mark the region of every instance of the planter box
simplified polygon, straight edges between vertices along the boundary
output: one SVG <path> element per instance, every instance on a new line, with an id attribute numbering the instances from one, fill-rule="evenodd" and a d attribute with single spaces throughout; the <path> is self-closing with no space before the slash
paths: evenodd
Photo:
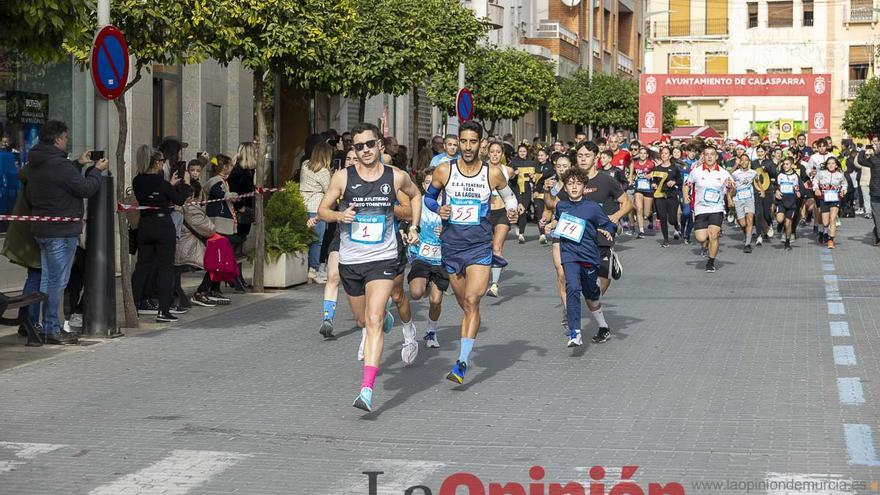
<path id="1" fill-rule="evenodd" d="M 286 288 L 297 285 L 303 284 L 308 282 L 308 267 L 306 253 L 297 252 L 280 256 L 274 263 L 267 261 L 264 268 L 264 283 L 265 287 L 274 288 Z"/>

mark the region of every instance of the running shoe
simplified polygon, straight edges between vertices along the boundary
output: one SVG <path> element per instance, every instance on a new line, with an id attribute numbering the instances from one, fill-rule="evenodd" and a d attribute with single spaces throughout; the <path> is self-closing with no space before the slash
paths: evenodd
<path id="1" fill-rule="evenodd" d="M 141 304 L 138 308 L 138 314 L 143 315 L 153 314 L 153 313 L 157 312 L 159 308 L 157 303 L 149 299 L 146 299 L 141 302 Z"/>
<path id="2" fill-rule="evenodd" d="M 498 295 L 499 289 L 497 283 L 491 283 L 487 291 L 487 295 L 498 298 Z"/>
<path id="3" fill-rule="evenodd" d="M 835 226 L 838 227 L 840 227 L 842 224 L 840 218 L 837 218 L 835 222 Z"/>
<path id="4" fill-rule="evenodd" d="M 673 239 L 675 240 L 679 240 L 681 237 L 681 235 L 678 230 L 674 230 L 673 235 Z"/>
<path id="5" fill-rule="evenodd" d="M 706 248 L 704 247 L 701 248 L 700 256 L 705 258 L 706 257 L 708 256 L 708 252 Z"/>
<path id="6" fill-rule="evenodd" d="M 727 216 L 728 223 L 730 224 L 734 224 L 735 222 L 735 216 L 733 212 L 729 212 Z"/>
<path id="7" fill-rule="evenodd" d="M 323 320 L 319 332 L 324 338 L 324 340 L 335 340 L 335 336 L 333 334 L 333 322 L 330 320 Z"/>
<path id="8" fill-rule="evenodd" d="M 752 253 L 752 248 L 751 244 L 746 244 L 744 247 L 743 252 L 749 254 L 747 253 Z"/>
<path id="9" fill-rule="evenodd" d="M 713 260 L 708 260 L 706 266 L 705 271 L 708 273 L 715 273 L 716 269 L 715 264 Z"/>
<path id="10" fill-rule="evenodd" d="M 231 299 L 224 296 L 221 292 L 217 291 L 212 291 L 207 294 L 208 300 L 217 305 L 228 305 L 231 303 Z"/>
<path id="11" fill-rule="evenodd" d="M 611 251 L 611 275 L 613 280 L 618 280 L 622 277 L 623 273 L 623 267 L 617 254 L 612 248 Z"/>
<path id="12" fill-rule="evenodd" d="M 835 241 L 831 239 L 830 238 L 827 242 L 827 248 L 830 249 L 834 249 L 835 247 Z"/>
<path id="13" fill-rule="evenodd" d="M 786 251 L 791 251 L 792 249 L 791 242 L 788 238 L 787 240 L 786 238 L 784 246 Z"/>
<path id="14" fill-rule="evenodd" d="M 363 387 L 354 402 L 353 407 L 363 410 L 367 412 L 372 412 L 372 389 L 367 387 Z"/>
<path id="15" fill-rule="evenodd" d="M 467 369 L 467 364 L 461 361 L 456 361 L 455 365 L 453 366 L 451 371 L 446 375 L 446 379 L 457 383 L 462 385 Z"/>
<path id="16" fill-rule="evenodd" d="M 855 214 L 857 215 L 861 215 L 865 214 L 865 213 L 864 209 L 860 208 L 859 208 L 855 210 Z"/>
<path id="17" fill-rule="evenodd" d="M 684 244 L 686 245 L 690 245 L 691 243 L 690 237 L 686 237 L 688 236 L 684 237 Z"/>
<path id="18" fill-rule="evenodd" d="M 762 246 L 763 244 L 763 236 L 761 236 L 759 235 L 756 240 L 755 245 L 758 246 Z"/>
<path id="19" fill-rule="evenodd" d="M 156 321 L 158 323 L 172 323 L 178 321 L 177 317 L 169 312 L 164 312 L 161 311 L 157 312 Z"/>
<path id="20" fill-rule="evenodd" d="M 198 305 L 204 307 L 215 307 L 217 304 L 211 301 L 206 294 L 202 293 L 195 293 L 191 300 L 193 304 Z"/>
<path id="21" fill-rule="evenodd" d="M 645 236 L 644 232 L 639 232 L 636 237 L 638 239 L 644 239 L 645 237 Z"/>
<path id="22" fill-rule="evenodd" d="M 669 242 L 665 240 L 661 242 L 660 247 L 663 248 L 667 248 L 669 246 Z"/>
<path id="23" fill-rule="evenodd" d="M 181 314 L 185 314 L 188 312 L 188 308 L 182 306 L 178 304 L 179 305 L 171 306 L 168 311 L 172 314 L 176 315 Z"/>
<path id="24" fill-rule="evenodd" d="M 580 331 L 571 331 L 569 334 L 569 339 L 567 345 L 569 348 L 583 345 L 582 336 Z"/>
<path id="25" fill-rule="evenodd" d="M 440 348 L 439 343 L 436 336 L 436 332 L 432 331 L 428 331 L 424 337 L 425 345 L 428 348 Z"/>
<path id="26" fill-rule="evenodd" d="M 357 356 L 358 361 L 363 361 L 365 358 L 364 350 L 366 338 L 366 331 L 363 327 L 362 330 L 362 338 L 359 347 L 358 351 Z"/>
<path id="27" fill-rule="evenodd" d="M 526 242 L 525 239 L 524 235 L 520 234 L 518 236 L 518 242 L 519 244 L 523 244 Z"/>
<path id="28" fill-rule="evenodd" d="M 545 234 L 541 234 L 539 237 L 539 243 L 542 245 L 546 245 L 547 243 L 547 239 Z"/>
<path id="29" fill-rule="evenodd" d="M 411 322 L 403 325 L 402 329 L 404 340 L 401 351 L 401 359 L 406 365 L 413 364 L 418 353 L 418 345 L 416 339 L 416 330 L 415 325 Z"/>
<path id="30" fill-rule="evenodd" d="M 596 335 L 591 339 L 595 343 L 603 343 L 607 342 L 610 338 L 611 333 L 610 328 L 606 327 L 600 327 Z"/>
<path id="31" fill-rule="evenodd" d="M 772 226 L 768 228 L 767 236 L 770 238 L 771 238 L 774 236 L 775 232 Z"/>
<path id="32" fill-rule="evenodd" d="M 391 300 L 386 304 L 386 313 L 383 322 L 383 332 L 387 334 L 392 330 L 394 323 L 394 317 L 390 312 Z"/>

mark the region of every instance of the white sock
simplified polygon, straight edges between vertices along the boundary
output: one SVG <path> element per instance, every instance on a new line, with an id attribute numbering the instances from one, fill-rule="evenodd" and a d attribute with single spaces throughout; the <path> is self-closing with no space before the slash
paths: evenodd
<path id="1" fill-rule="evenodd" d="M 502 269 L 501 267 L 493 267 L 495 266 L 491 267 L 491 283 L 497 283 L 499 282 Z"/>
<path id="2" fill-rule="evenodd" d="M 427 325 L 426 332 L 436 332 L 437 330 L 437 321 L 432 320 L 429 318 Z"/>
<path id="3" fill-rule="evenodd" d="M 608 325 L 604 317 L 603 311 L 601 307 L 599 309 L 595 311 L 591 311 L 592 314 L 596 320 L 599 327 L 608 327 Z"/>

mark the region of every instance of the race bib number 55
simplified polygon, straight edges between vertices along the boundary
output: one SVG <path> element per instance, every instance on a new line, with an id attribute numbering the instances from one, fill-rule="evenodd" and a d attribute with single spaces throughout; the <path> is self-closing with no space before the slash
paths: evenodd
<path id="1" fill-rule="evenodd" d="M 481 205 L 479 199 L 465 199 L 451 198 L 450 205 L 452 210 L 449 219 L 450 224 L 463 225 L 480 225 L 480 220 L 479 214 Z"/>

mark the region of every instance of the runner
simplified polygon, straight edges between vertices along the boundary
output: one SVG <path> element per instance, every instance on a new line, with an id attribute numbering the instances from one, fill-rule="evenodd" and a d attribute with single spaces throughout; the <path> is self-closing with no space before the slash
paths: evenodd
<path id="1" fill-rule="evenodd" d="M 568 347 L 582 346 L 581 323 L 581 294 L 585 297 L 587 305 L 597 322 L 599 328 L 597 334 L 606 337 L 598 340 L 594 338 L 594 342 L 605 342 L 610 332 L 599 301 L 601 293 L 597 282 L 600 259 L 597 237 L 601 235 L 608 241 L 612 240 L 616 225 L 605 213 L 600 205 L 584 196 L 585 187 L 591 181 L 588 171 L 582 168 L 572 168 L 561 177 L 567 193 L 567 199 L 559 201 L 555 208 L 554 219 L 548 226 L 560 240 L 561 259 L 566 282 L 566 306 L 569 331 Z"/>
<path id="2" fill-rule="evenodd" d="M 565 153 L 554 151 L 551 156 L 547 151 L 542 149 L 538 153 L 538 159 L 539 167 L 536 172 L 536 181 L 534 185 L 533 199 L 534 219 L 540 219 L 544 210 L 544 185 L 546 178 L 551 176 L 555 173 L 552 156 L 561 156 Z M 542 231 L 539 236 L 539 243 L 543 245 L 548 243 L 545 235 Z"/>
<path id="3" fill-rule="evenodd" d="M 638 230 L 637 239 L 644 239 L 645 220 L 652 215 L 653 209 L 653 196 L 651 175 L 654 168 L 654 162 L 650 160 L 647 148 L 641 148 L 639 152 L 638 159 L 631 162 L 629 168 L 629 181 L 635 191 L 634 196 L 634 200 Z"/>
<path id="4" fill-rule="evenodd" d="M 429 304 L 428 320 L 424 337 L 425 346 L 429 348 L 440 348 L 439 342 L 436 335 L 437 331 L 437 323 L 441 314 L 443 294 L 449 286 L 449 276 L 442 266 L 441 242 L 439 235 L 442 228 L 442 222 L 439 216 L 428 208 L 423 202 L 419 227 L 419 243 L 415 245 L 410 245 L 408 250 L 411 266 L 409 274 L 407 278 L 409 287 L 410 298 L 414 301 L 421 300 L 427 293 Z M 424 190 L 432 183 L 432 172 L 427 170 L 419 182 L 420 187 Z M 503 148 L 497 142 L 499 148 L 503 155 Z"/>
<path id="5" fill-rule="evenodd" d="M 398 270 L 398 242 L 394 224 L 394 204 L 396 191 L 401 190 L 412 199 L 412 225 L 407 233 L 408 241 L 418 242 L 417 223 L 420 218 L 421 196 L 408 174 L 394 167 L 382 165 L 379 161 L 379 143 L 381 138 L 369 124 L 359 124 L 352 129 L 353 146 L 358 158 L 358 164 L 334 174 L 319 208 L 320 220 L 345 224 L 340 229 L 339 271 L 343 288 L 350 297 L 355 314 L 364 313 L 365 333 L 363 383 L 353 406 L 368 412 L 372 411 L 372 393 L 380 362 L 384 338 L 383 327 L 388 302 Z M 335 204 L 341 199 L 338 212 Z"/>
<path id="6" fill-rule="evenodd" d="M 517 148 L 517 156 L 512 159 L 509 164 L 515 172 L 515 179 L 513 188 L 521 206 L 516 227 L 516 234 L 519 244 L 525 243 L 525 229 L 528 218 L 528 213 L 531 208 L 532 198 L 532 194 L 534 190 L 535 176 L 538 163 L 529 157 L 529 147 L 525 144 L 520 144 Z"/>
<path id="7" fill-rule="evenodd" d="M 737 219 L 744 232 L 744 253 L 752 253 L 751 243 L 754 223 L 756 204 L 760 204 L 765 192 L 758 188 L 757 182 L 758 172 L 752 169 L 752 162 L 747 155 L 743 155 L 738 158 L 739 166 L 732 174 L 735 187 L 728 190 L 728 199 L 734 206 Z M 756 188 L 759 192 L 759 199 L 754 198 Z M 758 240 L 762 239 L 759 234 Z"/>
<path id="8" fill-rule="evenodd" d="M 789 252 L 792 248 L 790 243 L 796 227 L 795 221 L 795 217 L 798 211 L 798 203 L 801 198 L 801 193 L 805 188 L 804 184 L 794 165 L 796 159 L 791 156 L 783 158 L 782 169 L 777 177 L 777 189 L 775 194 L 776 202 L 776 211 L 777 223 L 783 225 L 785 238 L 785 249 Z"/>
<path id="9" fill-rule="evenodd" d="M 566 196 L 561 178 L 571 167 L 571 159 L 566 155 L 559 156 L 554 164 L 555 175 L 545 181 L 545 209 L 539 223 L 539 229 L 550 237 L 552 241 L 552 259 L 556 273 L 556 288 L 562 304 L 562 326 L 566 335 L 569 335 L 568 323 L 565 303 L 566 299 L 565 279 L 559 246 L 559 238 L 554 235 L 552 231 L 548 231 L 546 227 L 551 221 L 556 206 L 560 199 L 560 195 Z"/>
<path id="10" fill-rule="evenodd" d="M 694 237 L 703 246 L 703 250 L 708 256 L 705 271 L 711 273 L 716 272 L 715 261 L 719 246 L 719 239 L 725 208 L 723 200 L 729 187 L 734 187 L 731 175 L 717 164 L 718 152 L 714 147 L 708 146 L 703 150 L 703 164 L 694 168 L 689 175 L 685 183 L 684 194 L 686 202 L 690 202 L 692 194 L 695 200 Z"/>
<path id="11" fill-rule="evenodd" d="M 397 225 L 398 260 L 397 271 L 391 295 L 391 301 L 396 305 L 402 324 L 402 331 L 404 339 L 401 350 L 401 358 L 405 365 L 413 364 L 418 352 L 418 343 L 416 339 L 417 330 L 412 320 L 409 301 L 404 289 L 404 277 L 408 261 L 406 242 L 407 233 L 411 224 L 408 219 L 413 218 L 410 197 L 399 189 L 396 194 L 397 203 L 394 207 L 394 214 Z M 393 318 L 390 314 L 390 302 L 386 307 L 386 321 L 389 317 L 393 327 Z"/>
<path id="12" fill-rule="evenodd" d="M 837 157 L 831 156 L 826 161 L 823 169 L 818 172 L 814 184 L 814 192 L 820 203 L 821 220 L 822 224 L 819 240 L 820 243 L 827 243 L 828 249 L 835 249 L 835 239 L 840 202 L 847 192 L 847 184 L 844 174 L 840 169 L 840 163 Z"/>
<path id="13" fill-rule="evenodd" d="M 334 329 L 333 325 L 338 296 L 338 289 L 340 280 L 339 275 L 339 229 L 334 229 L 335 233 L 328 249 L 327 268 L 327 280 L 325 284 L 322 317 L 322 324 L 319 332 L 324 338 L 324 340 L 334 340 L 335 337 L 333 333 Z M 350 149 L 345 156 L 344 169 L 356 164 L 358 160 L 357 155 L 354 149 Z M 366 327 L 362 319 L 357 321 L 357 325 L 362 328 Z M 312 222 L 317 222 L 317 216 L 309 220 L 310 228 Z M 365 332 L 362 333 L 362 341 L 365 336 Z M 359 361 L 363 358 L 359 356 Z"/>
<path id="14" fill-rule="evenodd" d="M 818 172 L 822 167 L 831 155 L 828 151 L 828 145 L 826 140 L 820 138 L 813 143 L 815 151 L 803 162 L 807 178 L 804 179 L 806 187 L 804 207 L 802 209 L 802 218 L 805 222 L 809 221 L 808 215 L 812 214 L 813 226 L 813 231 L 818 234 L 821 215 L 819 204 L 821 197 L 815 196 L 815 178 Z"/>
<path id="15" fill-rule="evenodd" d="M 441 236 L 443 266 L 450 275 L 450 282 L 457 300 L 464 313 L 461 325 L 461 344 L 459 357 L 446 378 L 457 383 L 463 383 L 468 365 L 468 359 L 480 326 L 479 304 L 488 287 L 490 267 L 493 263 L 492 244 L 492 226 L 488 218 L 491 190 L 498 190 L 507 210 L 508 220 L 514 223 L 517 219 L 517 200 L 500 169 L 490 169 L 489 165 L 480 161 L 477 153 L 482 131 L 480 124 L 470 121 L 459 126 L 459 142 L 462 158 L 440 165 L 434 172 L 431 183 L 426 192 L 425 204 L 443 219 L 444 227 Z M 439 205 L 437 200 L 443 190 L 449 199 L 449 204 Z M 502 266 L 507 263 L 503 260 L 493 260 Z"/>
<path id="16" fill-rule="evenodd" d="M 489 218 L 493 228 L 492 251 L 495 259 L 503 260 L 503 247 L 510 229 L 510 224 L 504 202 L 497 191 L 492 190 Z M 500 169 L 505 179 L 509 181 L 513 174 L 513 168 L 503 163 L 507 160 L 504 156 L 503 147 L 500 143 L 493 143 L 489 149 L 489 163 L 490 169 Z M 500 264 L 493 261 L 489 288 L 487 294 L 492 297 L 498 297 L 499 291 L 498 285 L 503 268 Z M 522 214 L 524 208 L 520 204 L 517 209 L 518 213 Z"/>
<path id="17" fill-rule="evenodd" d="M 774 234 L 772 226 L 774 191 L 774 184 L 778 170 L 765 146 L 759 146 L 756 150 L 756 159 L 752 161 L 751 167 L 756 173 L 755 188 L 758 194 L 754 196 L 754 216 L 757 234 L 756 246 L 761 246 L 764 240 L 770 242 Z"/>
<path id="18" fill-rule="evenodd" d="M 671 149 L 665 145 L 660 148 L 660 164 L 653 171 L 651 175 L 652 180 L 653 198 L 656 203 L 656 208 L 661 225 L 661 230 L 663 237 L 661 247 L 669 247 L 669 234 L 668 225 L 673 224 L 673 237 L 676 241 L 680 238 L 679 227 L 679 189 L 682 182 L 680 170 L 671 162 Z"/>

